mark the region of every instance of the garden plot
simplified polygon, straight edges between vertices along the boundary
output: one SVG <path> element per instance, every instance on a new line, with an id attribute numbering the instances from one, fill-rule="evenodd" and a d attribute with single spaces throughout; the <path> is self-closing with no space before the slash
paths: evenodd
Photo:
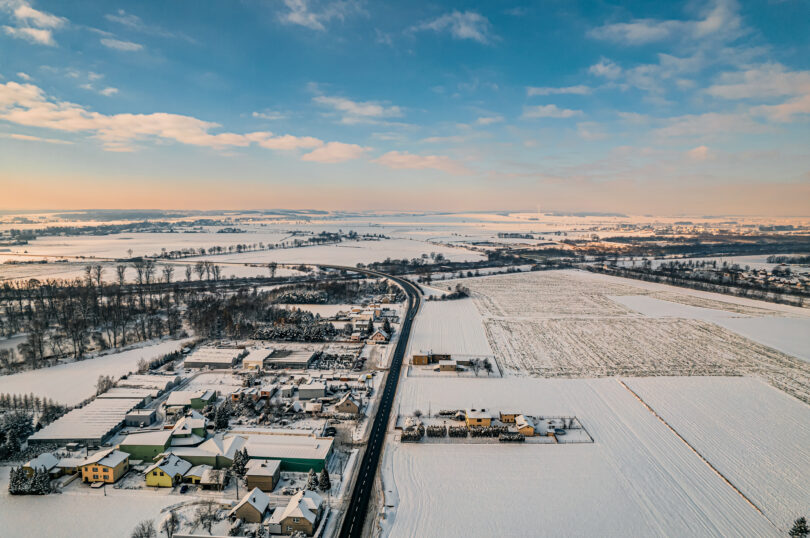
<path id="1" fill-rule="evenodd" d="M 525 536 L 549 534 L 579 536 L 777 536 L 780 532 L 661 422 L 615 379 L 547 379 L 512 377 L 494 380 L 462 379 L 450 384 L 440 379 L 405 380 L 397 401 L 404 414 L 431 402 L 434 409 L 481 407 L 519 410 L 531 414 L 575 415 L 582 420 L 595 442 L 582 444 L 513 446 L 467 444 L 451 447 L 439 444 L 411 445 L 395 442 L 388 444 L 381 467 L 386 506 L 383 527 L 391 536 Z"/>
<path id="2" fill-rule="evenodd" d="M 694 378 L 663 378 L 625 379 L 626 383 L 657 413 L 704 457 L 762 510 L 774 524 L 786 532 L 797 517 L 805 514 L 810 502 L 810 488 L 806 482 L 810 472 L 810 408 L 755 379 L 749 378 Z"/>

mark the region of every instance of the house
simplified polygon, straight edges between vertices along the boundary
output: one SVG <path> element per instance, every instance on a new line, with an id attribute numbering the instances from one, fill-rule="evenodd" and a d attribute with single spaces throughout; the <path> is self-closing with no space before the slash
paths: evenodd
<path id="1" fill-rule="evenodd" d="M 22 467 L 28 477 L 33 476 L 38 471 L 45 471 L 51 474 L 56 473 L 57 475 L 62 473 L 58 467 L 59 459 L 51 453 L 43 453 L 23 465 Z"/>
<path id="2" fill-rule="evenodd" d="M 516 417 L 520 414 L 513 412 L 505 412 L 501 411 L 499 414 L 499 420 L 504 423 L 515 423 Z"/>
<path id="3" fill-rule="evenodd" d="M 161 457 L 160 461 L 149 467 L 145 470 L 146 484 L 149 487 L 172 487 L 176 484 L 182 481 L 183 477 L 188 470 L 192 468 L 192 464 L 172 454 Z"/>
<path id="4" fill-rule="evenodd" d="M 171 427 L 172 433 L 172 446 L 198 444 L 203 441 L 206 434 L 207 420 L 202 414 L 192 410 L 189 414 L 181 418 Z M 195 436 L 199 438 L 199 442 L 185 442 Z M 182 440 L 184 442 L 177 442 Z"/>
<path id="5" fill-rule="evenodd" d="M 474 409 L 467 409 L 465 412 L 465 422 L 468 427 L 476 426 L 485 427 L 489 427 L 491 424 L 491 416 L 487 413 L 485 409 L 478 410 Z"/>
<path id="6" fill-rule="evenodd" d="M 291 535 L 296 532 L 302 532 L 311 537 L 315 532 L 323 511 L 324 504 L 321 496 L 313 491 L 305 490 L 295 494 L 284 509 L 277 509 L 272 515 L 269 521 L 269 529 L 271 533 Z"/>
<path id="7" fill-rule="evenodd" d="M 515 424 L 518 431 L 520 433 L 527 437 L 535 436 L 535 429 L 533 423 L 522 414 L 515 416 Z"/>
<path id="8" fill-rule="evenodd" d="M 172 435 L 172 431 L 164 430 L 130 434 L 125 437 L 118 446 L 118 450 L 126 453 L 136 460 L 152 461 L 159 455 L 165 452 L 170 447 Z"/>
<path id="9" fill-rule="evenodd" d="M 304 411 L 307 413 L 314 414 L 321 413 L 323 406 L 322 402 L 315 400 L 311 400 L 306 402 L 304 406 Z"/>
<path id="10" fill-rule="evenodd" d="M 114 483 L 129 470 L 129 454 L 116 449 L 106 449 L 98 452 L 84 460 L 80 466 L 81 474 L 83 482 L 97 482 Z"/>
<path id="11" fill-rule="evenodd" d="M 217 391 L 213 390 L 207 390 L 203 391 L 200 391 L 194 394 L 190 399 L 190 408 L 197 410 L 201 410 L 210 405 L 215 404 L 218 396 Z"/>
<path id="12" fill-rule="evenodd" d="M 261 399 L 269 400 L 274 395 L 277 390 L 277 385 L 273 384 L 267 384 L 269 385 L 262 386 L 259 391 L 259 395 Z"/>
<path id="13" fill-rule="evenodd" d="M 274 489 L 280 478 L 280 461 L 276 460 L 262 460 L 252 459 L 248 461 L 245 477 L 248 489 L 258 488 L 266 492 L 270 492 Z"/>
<path id="14" fill-rule="evenodd" d="M 326 383 L 310 381 L 309 383 L 299 385 L 298 390 L 300 400 L 306 400 L 325 397 L 326 393 Z"/>
<path id="15" fill-rule="evenodd" d="M 373 343 L 380 344 L 386 343 L 390 340 L 390 335 L 382 329 L 376 329 L 372 335 L 366 340 Z"/>
<path id="16" fill-rule="evenodd" d="M 200 484 L 202 478 L 205 472 L 212 469 L 211 466 L 202 464 L 204 465 L 197 465 L 190 468 L 183 476 L 183 481 L 195 485 Z"/>
<path id="17" fill-rule="evenodd" d="M 457 361 L 453 360 L 440 360 L 438 364 L 439 366 L 439 371 L 458 371 L 458 366 Z"/>
<path id="18" fill-rule="evenodd" d="M 349 392 L 344 395 L 335 406 L 336 411 L 341 413 L 358 414 L 360 410 L 361 405 L 359 401 L 353 397 L 353 395 Z"/>
<path id="19" fill-rule="evenodd" d="M 261 523 L 263 520 L 271 499 L 258 488 L 254 488 L 238 502 L 229 513 L 229 517 L 242 520 L 251 523 Z"/>
<path id="20" fill-rule="evenodd" d="M 351 333 L 349 340 L 352 342 L 360 342 L 362 339 L 362 333 L 359 331 L 355 331 Z"/>
<path id="21" fill-rule="evenodd" d="M 242 387 L 231 393 L 231 400 L 235 402 L 246 401 L 255 401 L 259 400 L 260 396 L 260 390 L 256 387 Z"/>
<path id="22" fill-rule="evenodd" d="M 279 392 L 280 392 L 280 396 L 284 398 L 290 398 L 293 396 L 294 392 L 294 385 L 290 384 L 285 384 L 280 387 Z"/>

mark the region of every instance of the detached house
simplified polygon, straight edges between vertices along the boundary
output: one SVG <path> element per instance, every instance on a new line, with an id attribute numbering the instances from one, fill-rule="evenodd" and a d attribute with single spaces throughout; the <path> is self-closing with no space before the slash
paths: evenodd
<path id="1" fill-rule="evenodd" d="M 339 401 L 335 406 L 335 410 L 341 413 L 358 414 L 360 410 L 360 402 L 350 393 L 346 393 Z"/>
<path id="2" fill-rule="evenodd" d="M 277 509 L 272 515 L 269 522 L 269 529 L 271 533 L 280 533 L 290 535 L 296 532 L 302 532 L 309 536 L 314 534 L 323 511 L 323 498 L 313 491 L 305 490 L 295 494 L 284 509 Z"/>
<path id="3" fill-rule="evenodd" d="M 146 485 L 150 487 L 172 487 L 176 484 L 182 481 L 183 476 L 192 468 L 192 464 L 172 454 L 170 454 L 161 458 L 159 462 L 147 468 L 145 472 L 146 480 Z"/>
<path id="4" fill-rule="evenodd" d="M 99 452 L 85 459 L 80 465 L 82 480 L 84 482 L 99 482 L 114 483 L 129 470 L 129 454 L 118 450 L 108 449 Z"/>
<path id="5" fill-rule="evenodd" d="M 240 501 L 229 513 L 229 517 L 240 519 L 246 522 L 253 523 L 260 523 L 263 521 L 265 512 L 266 512 L 270 502 L 270 497 L 259 489 L 259 488 L 255 488 L 243 497 Z"/>

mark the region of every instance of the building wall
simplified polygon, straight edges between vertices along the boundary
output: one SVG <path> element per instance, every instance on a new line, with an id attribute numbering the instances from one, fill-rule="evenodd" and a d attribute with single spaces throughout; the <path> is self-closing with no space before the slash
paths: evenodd
<path id="1" fill-rule="evenodd" d="M 159 469 L 155 469 L 146 474 L 146 485 L 150 487 L 173 487 L 174 483 L 174 479 L 163 471 Z"/>
<path id="2" fill-rule="evenodd" d="M 533 427 L 528 425 L 521 428 L 518 428 L 518 431 L 525 436 L 528 437 L 534 436 L 535 431 Z"/>
<path id="3" fill-rule="evenodd" d="M 118 449 L 129 454 L 133 460 L 134 459 L 148 461 L 152 461 L 160 454 L 166 451 L 171 441 L 167 441 L 165 445 L 119 445 Z"/>
<path id="4" fill-rule="evenodd" d="M 288 517 L 281 521 L 282 533 L 289 535 L 297 531 L 301 531 L 310 536 L 314 533 L 314 529 L 313 525 L 309 523 L 309 521 L 304 518 L 296 518 Z M 293 521 L 296 519 L 299 521 Z"/>
<path id="5" fill-rule="evenodd" d="M 466 418 L 467 427 L 472 426 L 478 426 L 487 427 L 491 425 L 491 418 Z"/>
<path id="6" fill-rule="evenodd" d="M 274 489 L 277 479 L 275 476 L 256 476 L 246 475 L 247 489 L 251 491 L 257 487 L 261 490 L 266 492 L 270 492 Z"/>
<path id="7" fill-rule="evenodd" d="M 128 465 L 128 461 L 125 461 L 113 468 L 105 465 L 90 464 L 82 467 L 82 481 L 87 482 L 100 482 L 113 483 L 126 473 L 129 467 Z M 93 471 L 93 469 L 97 469 L 97 471 Z"/>
<path id="8" fill-rule="evenodd" d="M 252 506 L 250 504 L 246 503 L 234 512 L 234 516 L 247 522 L 254 523 L 260 523 L 263 518 L 263 514 L 261 514 Z"/>
<path id="9" fill-rule="evenodd" d="M 359 413 L 359 408 L 354 403 L 347 401 L 342 403 L 335 406 L 336 410 L 342 413 Z"/>

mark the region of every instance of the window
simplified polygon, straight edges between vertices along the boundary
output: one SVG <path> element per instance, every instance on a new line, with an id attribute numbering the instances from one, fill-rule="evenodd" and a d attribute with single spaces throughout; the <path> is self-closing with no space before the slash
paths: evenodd
<path id="1" fill-rule="evenodd" d="M 94 472 L 98 472 L 98 467 L 93 467 L 92 470 Z"/>
<path id="2" fill-rule="evenodd" d="M 96 474 L 94 474 L 93 477 L 94 480 L 97 480 L 98 479 L 98 475 Z"/>
<path id="3" fill-rule="evenodd" d="M 294 523 L 299 523 L 300 521 L 300 519 L 296 517 L 294 517 L 293 520 Z"/>

